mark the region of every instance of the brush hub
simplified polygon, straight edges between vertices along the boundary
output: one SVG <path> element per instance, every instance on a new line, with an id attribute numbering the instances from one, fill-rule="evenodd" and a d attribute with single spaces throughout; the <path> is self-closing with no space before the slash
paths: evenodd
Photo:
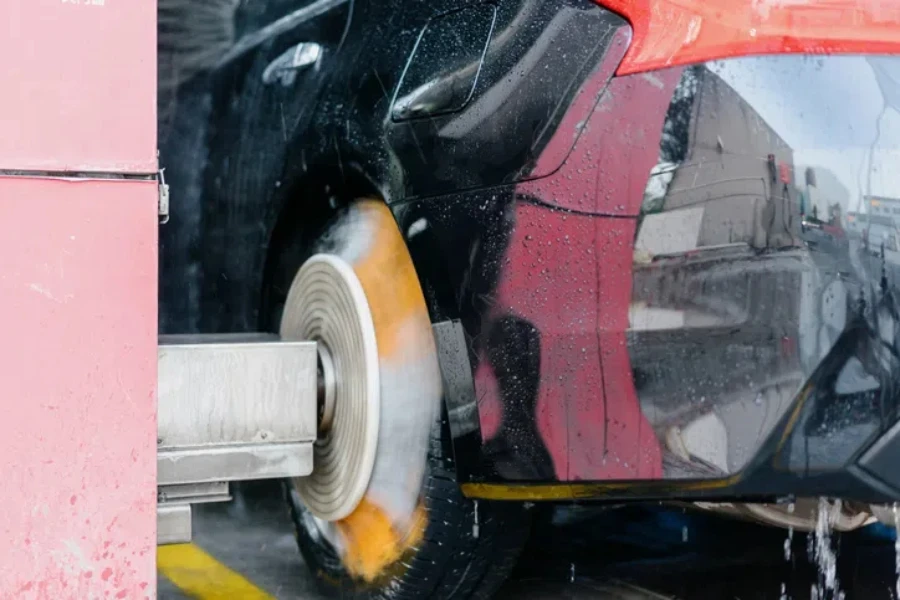
<path id="1" fill-rule="evenodd" d="M 363 498 L 372 476 L 377 449 L 380 412 L 379 362 L 375 331 L 369 306 L 363 288 L 351 266 L 339 257 L 328 254 L 316 254 L 304 264 L 294 279 L 285 304 L 280 333 L 283 340 L 311 340 L 319 344 L 319 438 L 314 447 L 313 470 L 311 476 L 294 480 L 294 485 L 303 502 L 314 516 L 326 521 L 337 521 L 350 515 Z"/>

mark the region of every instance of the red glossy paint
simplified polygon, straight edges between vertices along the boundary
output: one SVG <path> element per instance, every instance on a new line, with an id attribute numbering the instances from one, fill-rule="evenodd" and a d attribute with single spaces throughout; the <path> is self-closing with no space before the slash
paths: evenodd
<path id="1" fill-rule="evenodd" d="M 571 143 L 573 126 L 559 128 L 542 154 L 553 156 L 566 152 L 568 156 L 562 166 L 549 176 L 527 181 L 519 186 L 520 191 L 539 198 L 552 205 L 571 210 L 617 216 L 637 216 L 650 172 L 657 162 L 661 134 L 667 108 L 681 75 L 681 69 L 669 69 L 660 72 L 612 79 L 603 89 L 602 96 L 591 112 L 582 113 L 578 105 L 573 105 L 570 111 L 579 115 L 583 127 L 573 149 Z M 589 89 L 593 86 L 589 79 L 583 87 Z M 564 123 L 571 121 L 567 112 Z"/>
<path id="2" fill-rule="evenodd" d="M 525 319 L 539 332 L 540 374 L 534 412 L 537 432 L 550 455 L 555 476 L 559 481 L 637 479 L 661 477 L 660 444 L 641 411 L 631 381 L 625 335 L 631 287 L 631 242 L 635 221 L 564 212 L 525 200 L 515 205 L 515 226 L 504 260 L 505 267 L 497 293 L 493 322 L 508 314 Z M 523 398 L 504 401 L 493 370 L 485 359 L 474 374 L 483 434 L 486 441 L 498 434 L 502 411 Z M 511 396 L 523 390 L 512 389 L 505 392 Z"/>
<path id="3" fill-rule="evenodd" d="M 599 0 L 602 5 L 626 17 L 634 29 L 633 42 L 618 70 L 619 75 L 671 66 L 750 54 L 787 53 L 900 53 L 900 4 L 894 0 Z"/>
<path id="4" fill-rule="evenodd" d="M 0 520 L 0 598 L 72 600 L 110 597 L 155 598 L 157 301 L 157 190 L 155 182 L 41 180 L 36 178 L 0 179 L 0 328 L 4 333 L 0 435 L 0 466 L 5 490 Z"/>
<path id="5" fill-rule="evenodd" d="M 509 244 L 495 304 L 505 312 L 492 314 L 492 320 L 509 313 L 527 320 L 540 332 L 540 380 L 535 409 L 537 432 L 549 453 L 558 481 L 656 478 L 662 475 L 661 445 L 642 412 L 634 385 L 626 340 L 632 288 L 633 244 L 636 222 L 648 176 L 657 162 L 664 117 L 683 69 L 675 68 L 658 72 L 615 78 L 604 87 L 597 82 L 602 70 L 583 84 L 583 100 L 601 94 L 599 103 L 574 102 L 536 164 L 558 164 L 559 157 L 567 156 L 562 166 L 546 176 L 520 183 L 516 192 L 524 197 L 539 200 L 542 204 L 521 201 L 516 204 L 515 225 Z M 490 363 L 483 359 L 475 375 L 482 431 L 486 441 L 499 434 L 505 402 Z M 580 133 L 573 148 L 573 131 Z"/>

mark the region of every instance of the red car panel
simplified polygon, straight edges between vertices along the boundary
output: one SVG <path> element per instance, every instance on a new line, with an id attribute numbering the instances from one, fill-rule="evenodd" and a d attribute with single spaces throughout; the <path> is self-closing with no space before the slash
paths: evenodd
<path id="1" fill-rule="evenodd" d="M 782 53 L 895 53 L 900 51 L 900 4 L 877 0 L 601 0 L 600 4 L 627 17 L 634 30 L 634 41 L 617 73 L 624 74 L 715 59 L 755 54 Z"/>

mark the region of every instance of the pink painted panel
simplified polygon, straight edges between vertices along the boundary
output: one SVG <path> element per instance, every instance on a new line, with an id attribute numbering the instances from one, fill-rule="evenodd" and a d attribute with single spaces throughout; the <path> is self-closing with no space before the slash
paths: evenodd
<path id="1" fill-rule="evenodd" d="M 0 178 L 0 331 L 4 332 L 0 361 L 0 470 L 4 491 L 0 519 L 0 598 L 67 600 L 155 597 L 157 258 L 156 186 L 153 182 L 75 181 Z"/>
<path id="2" fill-rule="evenodd" d="M 3 0 L 0 4 L 0 54 L 5 58 L 0 73 L 0 169 L 12 169 L 153 172 L 156 164 L 156 2 L 152 0 Z"/>

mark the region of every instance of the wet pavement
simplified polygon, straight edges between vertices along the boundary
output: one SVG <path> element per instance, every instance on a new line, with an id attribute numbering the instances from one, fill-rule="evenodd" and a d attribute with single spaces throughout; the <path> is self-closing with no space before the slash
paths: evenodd
<path id="1" fill-rule="evenodd" d="M 665 598 L 692 600 L 770 600 L 815 598 L 810 591 L 819 578 L 807 552 L 807 536 L 794 535 L 790 561 L 785 560 L 786 531 L 671 507 L 642 505 L 628 507 L 572 506 L 540 507 L 533 534 L 514 575 L 498 596 L 499 600 L 595 600 L 653 600 Z M 330 597 L 318 591 L 296 548 L 279 490 L 270 484 L 255 484 L 236 494 L 236 501 L 225 505 L 207 505 L 195 510 L 195 545 L 266 593 L 259 598 L 322 600 Z M 847 599 L 878 600 L 896 598 L 893 531 L 879 525 L 851 534 L 835 535 L 840 589 Z M 158 597 L 163 600 L 180 600 L 191 597 L 160 575 Z"/>

